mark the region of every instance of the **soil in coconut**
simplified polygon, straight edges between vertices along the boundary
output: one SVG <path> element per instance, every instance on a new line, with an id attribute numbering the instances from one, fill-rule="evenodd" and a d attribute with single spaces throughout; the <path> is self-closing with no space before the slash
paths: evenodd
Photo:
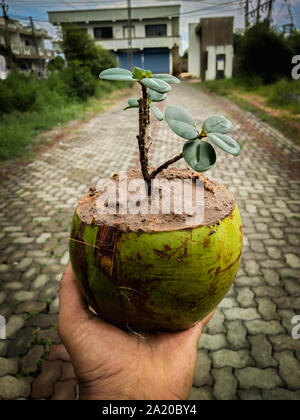
<path id="1" fill-rule="evenodd" d="M 143 198 L 147 201 L 147 206 L 149 211 L 143 214 L 133 214 L 129 212 L 124 212 L 121 207 L 118 195 L 119 179 L 118 172 L 111 177 L 110 182 L 114 183 L 117 191 L 116 199 L 114 209 L 110 208 L 111 202 L 104 198 L 107 190 L 104 188 L 91 187 L 89 193 L 80 199 L 77 208 L 77 214 L 80 220 L 86 224 L 103 225 L 110 227 L 114 227 L 121 231 L 146 232 L 172 231 L 192 227 L 217 224 L 226 217 L 232 213 L 235 205 L 235 200 L 232 194 L 223 186 L 203 176 L 188 169 L 183 169 L 169 168 L 158 174 L 157 179 L 161 180 L 165 179 L 169 181 L 178 180 L 182 182 L 187 179 L 192 179 L 192 196 L 195 200 L 197 184 L 196 180 L 202 181 L 204 185 L 204 210 L 202 222 L 193 226 L 190 221 L 194 215 L 186 211 L 184 204 L 182 202 L 182 207 L 183 211 L 179 214 L 174 212 L 174 198 L 171 190 L 170 199 L 170 212 L 167 214 L 163 214 L 160 206 L 158 214 L 151 214 L 151 196 Z M 132 169 L 127 172 L 127 185 L 134 179 L 143 179 L 140 171 Z M 102 204 L 109 211 L 99 213 L 99 203 L 103 197 Z M 141 208 L 145 209 L 145 202 L 136 202 Z M 160 200 L 163 199 L 164 189 L 160 190 Z"/>

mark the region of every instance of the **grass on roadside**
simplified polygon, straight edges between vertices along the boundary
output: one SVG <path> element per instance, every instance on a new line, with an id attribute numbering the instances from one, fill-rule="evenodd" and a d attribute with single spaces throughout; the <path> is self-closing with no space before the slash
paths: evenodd
<path id="1" fill-rule="evenodd" d="M 228 97 L 229 99 L 238 104 L 241 108 L 251 112 L 256 115 L 262 120 L 267 122 L 276 128 L 299 145 L 300 143 L 300 80 L 291 80 L 283 79 L 271 85 L 262 85 L 259 79 L 248 79 L 247 81 L 237 78 L 227 79 L 203 82 L 198 84 L 203 90 L 219 95 Z"/>
<path id="2" fill-rule="evenodd" d="M 2 161 L 2 167 L 6 160 L 17 158 L 25 159 L 31 156 L 33 148 L 37 143 L 46 142 L 38 137 L 39 134 L 56 126 L 62 125 L 73 119 L 84 119 L 92 113 L 101 112 L 104 108 L 104 104 L 113 92 L 121 87 L 128 87 L 128 84 L 123 83 L 114 83 L 99 81 L 97 87 L 96 94 L 85 101 L 73 101 L 66 103 L 61 103 L 56 106 L 50 104 L 36 111 L 20 112 L 22 111 L 14 111 L 10 113 L 0 115 L 0 161 Z"/>

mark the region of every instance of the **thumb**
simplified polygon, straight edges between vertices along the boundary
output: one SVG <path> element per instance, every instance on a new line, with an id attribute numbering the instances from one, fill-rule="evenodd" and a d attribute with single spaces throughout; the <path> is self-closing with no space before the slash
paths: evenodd
<path id="1" fill-rule="evenodd" d="M 74 274 L 72 268 L 71 263 L 69 262 L 63 275 L 61 280 L 59 296 L 59 327 L 60 333 L 70 326 L 74 329 L 78 325 L 89 318 L 89 313 L 85 302 L 82 296 Z"/>
<path id="2" fill-rule="evenodd" d="M 216 309 L 215 309 L 201 321 L 199 322 L 195 325 L 189 330 L 188 330 L 192 335 L 196 342 L 198 343 L 199 340 L 201 336 L 203 328 L 206 326 L 216 312 Z"/>

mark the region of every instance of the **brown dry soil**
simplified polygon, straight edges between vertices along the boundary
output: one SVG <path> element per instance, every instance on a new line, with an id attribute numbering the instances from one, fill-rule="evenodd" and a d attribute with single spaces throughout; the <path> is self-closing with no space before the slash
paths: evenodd
<path id="1" fill-rule="evenodd" d="M 109 197 L 107 186 L 111 183 L 118 191 L 119 181 L 119 174 L 115 173 L 111 178 L 109 182 L 99 188 L 91 187 L 88 194 L 83 197 L 79 202 L 77 208 L 77 213 L 79 217 L 84 223 L 89 224 L 112 226 L 116 226 L 123 231 L 146 231 L 144 232 L 168 231 L 186 228 L 189 226 L 213 225 L 218 223 L 232 212 L 235 204 L 235 200 L 231 193 L 223 186 L 203 176 L 188 169 L 184 169 L 168 168 L 160 173 L 157 177 L 159 181 L 164 180 L 170 181 L 174 180 L 182 182 L 187 179 L 191 179 L 193 203 L 194 207 L 196 203 L 196 190 L 199 186 L 204 185 L 204 217 L 201 223 L 195 223 L 190 220 L 194 216 L 193 207 L 187 210 L 185 204 L 183 210 L 174 212 L 174 197 L 171 191 L 170 198 L 170 212 L 163 214 L 160 205 L 157 212 L 150 211 L 155 195 L 146 196 L 142 199 L 136 199 L 138 209 L 147 209 L 139 214 L 134 214 L 123 210 L 128 208 L 129 201 L 131 196 L 129 192 L 127 199 L 127 207 L 121 201 L 118 192 L 117 192 L 115 201 L 113 197 Z M 140 170 L 129 170 L 127 173 L 127 187 L 132 180 L 143 179 Z M 157 199 L 163 202 L 163 189 L 157 189 L 155 194 L 158 194 Z M 196 180 L 201 181 L 196 184 Z"/>

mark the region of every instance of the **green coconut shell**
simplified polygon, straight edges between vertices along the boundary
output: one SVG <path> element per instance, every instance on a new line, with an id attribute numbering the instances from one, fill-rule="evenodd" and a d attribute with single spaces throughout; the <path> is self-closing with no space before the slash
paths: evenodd
<path id="1" fill-rule="evenodd" d="M 236 203 L 233 210 L 227 217 L 213 225 L 158 232 L 145 232 L 121 231 L 116 227 L 83 223 L 75 210 L 71 231 L 70 246 L 70 258 L 75 275 L 83 294 L 88 302 L 103 319 L 120 327 L 138 331 L 175 331 L 188 329 L 207 315 L 220 303 L 232 285 L 240 264 L 243 240 L 241 218 Z"/>

